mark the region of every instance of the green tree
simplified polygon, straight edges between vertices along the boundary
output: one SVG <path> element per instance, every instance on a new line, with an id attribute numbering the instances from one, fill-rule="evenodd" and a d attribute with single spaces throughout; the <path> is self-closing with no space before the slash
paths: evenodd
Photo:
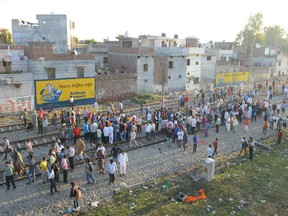
<path id="1" fill-rule="evenodd" d="M 12 35 L 9 31 L 8 29 L 0 29 L 0 43 L 7 44 L 12 44 L 13 42 Z"/>
<path id="2" fill-rule="evenodd" d="M 97 41 L 94 39 L 87 39 L 89 40 L 85 40 L 85 44 L 97 44 Z"/>
<path id="3" fill-rule="evenodd" d="M 262 13 L 257 13 L 256 15 L 250 16 L 248 22 L 241 31 L 237 34 L 236 41 L 238 43 L 243 47 L 244 53 L 246 55 L 247 55 L 251 54 L 252 48 L 253 47 L 255 43 L 261 43 L 261 39 L 260 35 L 263 23 L 263 17 Z"/>
<path id="4" fill-rule="evenodd" d="M 265 38 L 265 44 L 266 46 L 270 46 L 276 48 L 280 48 L 283 38 L 283 37 L 285 34 L 285 30 L 279 26 L 275 25 L 273 26 L 269 26 L 264 28 Z"/>

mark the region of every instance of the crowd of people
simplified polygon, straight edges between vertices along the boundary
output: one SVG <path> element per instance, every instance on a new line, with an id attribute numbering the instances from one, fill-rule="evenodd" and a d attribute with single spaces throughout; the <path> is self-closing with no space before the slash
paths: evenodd
<path id="1" fill-rule="evenodd" d="M 53 113 L 51 122 L 52 126 L 48 128 L 49 123 L 48 118 L 49 114 L 42 109 L 31 113 L 31 122 L 28 121 L 28 114 L 26 110 L 24 124 L 38 130 L 39 134 L 45 133 L 49 130 L 57 132 L 58 136 L 46 155 L 42 158 L 39 167 L 43 184 L 50 181 L 50 193 L 58 192 L 56 183 L 60 181 L 60 174 L 62 174 L 64 183 L 68 183 L 69 175 L 75 168 L 75 160 L 84 162 L 87 184 L 95 184 L 95 164 L 100 175 L 105 173 L 109 173 L 109 183 L 113 184 L 115 180 L 115 174 L 119 169 L 121 177 L 125 177 L 128 160 L 127 153 L 120 147 L 119 142 L 124 141 L 129 142 L 129 147 L 138 145 L 136 137 L 144 131 L 148 142 L 154 141 L 156 133 L 165 135 L 167 139 L 167 147 L 169 148 L 176 143 L 178 147 L 186 151 L 191 142 L 191 153 L 197 153 L 197 144 L 206 140 L 213 125 L 215 125 L 216 134 L 220 133 L 220 126 L 224 125 L 226 130 L 221 133 L 234 133 L 242 123 L 244 131 L 248 133 L 250 121 L 264 120 L 263 133 L 266 134 L 268 128 L 272 130 L 276 124 L 278 141 L 279 145 L 283 136 L 283 128 L 287 128 L 287 117 L 282 115 L 285 111 L 279 104 L 275 104 L 266 99 L 260 100 L 256 89 L 248 92 L 243 92 L 234 86 L 224 88 L 216 88 L 214 92 L 208 94 L 203 91 L 194 91 L 192 96 L 186 95 L 180 95 L 178 109 L 160 107 L 152 111 L 148 105 L 144 110 L 142 104 L 139 113 L 124 114 L 123 103 L 119 101 L 119 114 L 112 108 L 108 107 L 105 113 L 98 113 L 98 103 L 94 104 L 94 109 L 74 107 L 74 101 L 70 102 L 72 107 L 68 110 L 63 110 L 59 113 Z M 28 170 L 26 172 L 21 152 L 11 146 L 8 139 L 4 137 L 5 147 L 5 172 L 7 189 L 10 190 L 10 182 L 15 189 L 14 176 L 16 175 L 20 177 L 26 174 L 28 178 L 28 184 L 32 184 L 37 180 L 35 175 L 37 166 L 33 149 L 33 141 L 29 138 L 26 143 Z M 71 191 L 70 195 L 73 199 L 74 209 L 78 209 L 81 191 L 75 182 L 71 182 Z M 252 136 L 247 140 L 244 136 L 241 141 L 242 148 L 240 154 L 249 147 L 250 159 L 253 160 L 253 150 L 255 142 Z M 207 157 L 216 158 L 219 141 L 216 136 L 214 142 L 207 145 Z M 83 154 L 89 145 L 89 158 L 84 158 Z M 111 152 L 107 154 L 105 146 L 113 145 Z M 188 134 L 192 134 L 190 143 Z M 199 135 L 205 139 L 200 140 Z M 84 135 L 82 139 L 82 130 Z"/>

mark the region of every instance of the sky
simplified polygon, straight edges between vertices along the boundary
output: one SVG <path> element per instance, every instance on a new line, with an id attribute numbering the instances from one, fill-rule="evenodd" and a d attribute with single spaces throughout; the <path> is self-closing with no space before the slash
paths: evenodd
<path id="1" fill-rule="evenodd" d="M 288 15 L 285 2 L 287 0 L 243 0 L 239 1 L 223 0 L 148 0 L 143 1 L 135 0 L 82 0 L 78 1 L 70 0 L 0 0 L 0 28 L 7 28 L 12 32 L 11 19 L 19 19 L 31 22 L 36 22 L 36 14 L 66 14 L 75 21 L 76 29 L 75 35 L 80 40 L 93 38 L 97 41 L 101 42 L 105 39 L 114 40 L 118 34 L 124 34 L 127 30 L 129 37 L 137 37 L 141 34 L 161 36 L 161 33 L 166 33 L 166 37 L 172 37 L 177 33 L 179 38 L 185 38 L 188 36 L 197 36 L 202 44 L 208 41 L 234 41 L 238 32 L 244 27 L 250 16 L 260 12 L 263 14 L 263 21 L 264 26 L 278 25 L 288 31 Z"/>

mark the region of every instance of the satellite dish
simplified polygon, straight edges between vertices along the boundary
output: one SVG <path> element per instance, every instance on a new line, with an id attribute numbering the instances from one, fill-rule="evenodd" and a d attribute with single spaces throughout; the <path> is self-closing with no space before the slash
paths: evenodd
<path id="1" fill-rule="evenodd" d="M 78 53 L 75 49 L 74 51 L 74 54 L 77 55 L 78 55 Z"/>

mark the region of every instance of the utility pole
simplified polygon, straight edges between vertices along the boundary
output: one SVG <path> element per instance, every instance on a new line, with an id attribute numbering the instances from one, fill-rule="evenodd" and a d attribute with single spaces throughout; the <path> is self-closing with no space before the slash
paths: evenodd
<path id="1" fill-rule="evenodd" d="M 165 80 L 165 68 L 163 68 L 167 65 L 166 64 L 165 65 L 162 61 L 161 64 L 160 64 L 162 68 L 162 109 L 164 109 L 164 93 L 165 95 L 164 91 L 165 91 L 164 85 L 165 83 L 164 84 Z"/>

